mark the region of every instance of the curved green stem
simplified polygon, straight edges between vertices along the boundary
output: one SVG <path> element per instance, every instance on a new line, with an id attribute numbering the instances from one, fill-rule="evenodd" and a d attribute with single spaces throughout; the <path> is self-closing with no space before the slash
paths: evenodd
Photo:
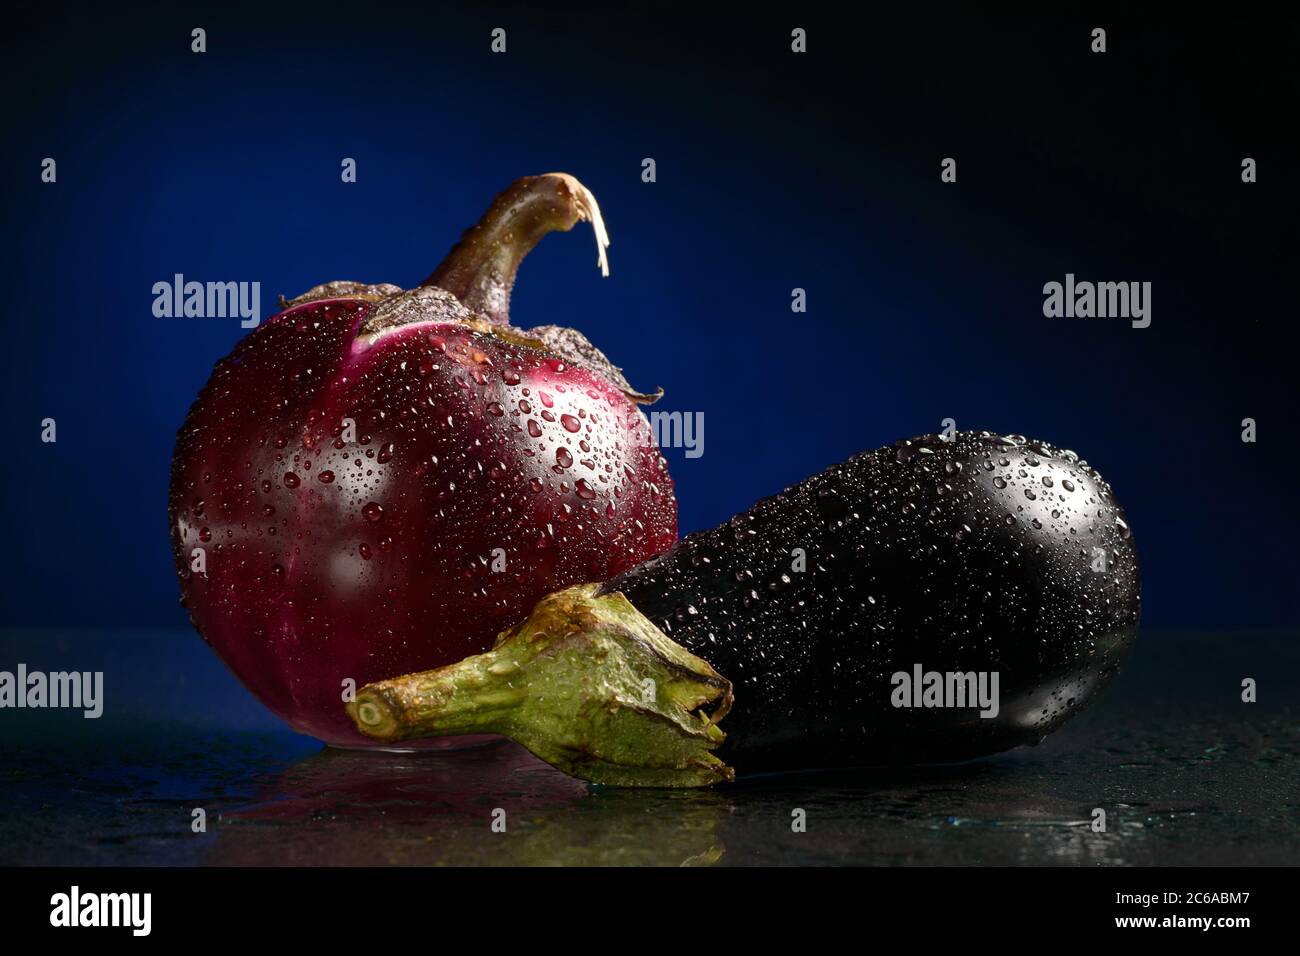
<path id="1" fill-rule="evenodd" d="M 670 640 L 619 593 L 597 595 L 599 585 L 584 585 L 554 593 L 539 603 L 528 620 L 502 634 L 493 650 L 447 667 L 367 685 L 347 708 L 360 731 L 378 740 L 393 741 L 432 736 L 495 732 L 509 736 L 558 769 L 595 783 L 622 786 L 698 787 L 734 778 L 734 771 L 712 753 L 726 738 L 718 724 L 732 704 L 731 684 L 704 661 Z"/>
<path id="2" fill-rule="evenodd" d="M 519 264 L 543 236 L 553 231 L 568 231 L 579 221 L 591 221 L 598 244 L 598 264 L 604 276 L 610 274 L 605 251 L 610 241 L 595 196 L 573 176 L 565 173 L 551 173 L 519 179 L 495 199 L 476 225 L 470 228 L 441 264 L 421 285 L 438 287 L 454 294 L 464 306 L 500 325 L 509 325 L 509 298 Z"/>

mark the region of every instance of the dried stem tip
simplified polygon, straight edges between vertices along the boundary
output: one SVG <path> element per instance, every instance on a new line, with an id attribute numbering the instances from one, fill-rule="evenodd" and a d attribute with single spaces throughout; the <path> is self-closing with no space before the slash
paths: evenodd
<path id="1" fill-rule="evenodd" d="M 591 222 L 598 246 L 598 265 L 604 277 L 610 275 L 606 252 L 610 239 L 595 196 L 570 173 L 550 173 L 519 179 L 497 197 L 479 221 L 465 233 L 438 268 L 420 285 L 440 287 L 456 296 L 464 306 L 500 325 L 509 325 L 509 298 L 519 264 L 543 236 L 553 231 L 569 231 L 579 220 Z"/>

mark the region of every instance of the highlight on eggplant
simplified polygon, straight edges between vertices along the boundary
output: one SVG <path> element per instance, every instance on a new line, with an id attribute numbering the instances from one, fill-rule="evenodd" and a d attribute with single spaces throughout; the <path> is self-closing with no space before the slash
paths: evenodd
<path id="1" fill-rule="evenodd" d="M 348 708 L 360 732 L 383 742 L 459 733 L 504 732 L 564 771 L 600 784 L 693 787 L 731 779 L 734 773 L 965 760 L 1040 741 L 1083 707 L 1114 674 L 1135 637 L 1140 611 L 1140 577 L 1133 535 L 1109 484 L 1074 452 L 1016 435 L 961 431 L 950 436 L 927 435 L 861 454 L 761 502 L 716 528 L 690 535 L 668 551 L 600 585 L 573 587 L 544 599 L 527 621 L 503 633 L 492 651 L 451 666 L 368 685 Z"/>

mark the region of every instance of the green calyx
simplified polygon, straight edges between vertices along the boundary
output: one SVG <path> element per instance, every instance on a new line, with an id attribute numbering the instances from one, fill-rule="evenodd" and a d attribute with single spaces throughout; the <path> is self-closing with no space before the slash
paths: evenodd
<path id="1" fill-rule="evenodd" d="M 594 783 L 615 786 L 696 787 L 734 779 L 734 771 L 712 753 L 726 738 L 718 724 L 732 704 L 731 684 L 707 663 L 670 640 L 620 593 L 597 595 L 599 586 L 589 583 L 544 597 L 525 622 L 501 634 L 493 650 L 449 666 L 367 685 L 346 708 L 361 732 L 386 743 L 428 736 L 497 733 L 512 738 L 558 769 Z"/>

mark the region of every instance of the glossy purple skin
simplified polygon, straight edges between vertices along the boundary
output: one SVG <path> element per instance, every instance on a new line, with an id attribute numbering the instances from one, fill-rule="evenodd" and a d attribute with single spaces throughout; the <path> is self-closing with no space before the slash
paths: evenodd
<path id="1" fill-rule="evenodd" d="M 498 632 L 524 618 L 541 596 L 564 586 L 607 579 L 672 546 L 677 534 L 673 485 L 645 417 L 627 396 L 594 372 L 491 333 L 448 322 L 418 322 L 390 330 L 372 341 L 356 333 L 374 303 L 338 297 L 293 306 L 254 331 L 218 364 L 179 432 L 169 493 L 171 533 L 184 604 L 196 629 L 254 694 L 296 730 L 342 746 L 374 745 L 356 732 L 342 705 L 344 687 L 449 664 L 489 648 Z M 198 548 L 207 573 L 192 571 Z"/>

